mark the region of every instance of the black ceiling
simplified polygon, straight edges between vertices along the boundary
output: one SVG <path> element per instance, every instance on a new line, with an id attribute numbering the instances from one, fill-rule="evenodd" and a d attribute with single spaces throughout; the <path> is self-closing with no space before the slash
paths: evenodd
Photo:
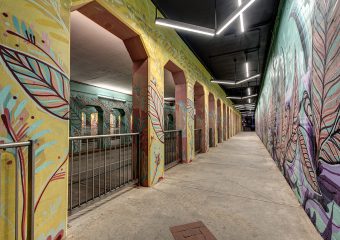
<path id="1" fill-rule="evenodd" d="M 247 57 L 249 64 L 249 75 L 252 76 L 263 71 L 270 42 L 272 30 L 278 10 L 279 0 L 257 0 L 243 14 L 245 28 L 245 32 L 241 34 L 240 27 L 240 20 L 238 19 L 221 35 L 212 37 L 186 32 L 178 31 L 178 33 L 215 78 L 221 80 L 240 80 L 246 78 L 245 62 Z M 238 0 L 207 0 L 152 0 L 157 8 L 166 18 L 192 24 L 210 28 L 215 28 L 215 8 L 216 10 L 216 25 L 219 26 L 238 6 Z M 235 86 L 221 85 L 229 96 L 243 96 L 247 95 L 246 87 L 251 87 L 252 94 L 259 92 L 260 79 L 254 79 L 254 81 Z M 248 103 L 247 100 L 233 100 L 235 104 L 244 103 Z M 252 102 L 256 102 L 256 98 L 252 98 Z"/>

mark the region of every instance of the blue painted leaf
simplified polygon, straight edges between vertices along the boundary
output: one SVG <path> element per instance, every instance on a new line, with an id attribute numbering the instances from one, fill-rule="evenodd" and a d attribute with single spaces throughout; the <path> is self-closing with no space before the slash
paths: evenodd
<path id="1" fill-rule="evenodd" d="M 50 65 L 40 60 L 26 54 L 13 49 L 8 48 L 0 44 L 0 55 L 5 64 L 14 77 L 27 93 L 38 105 L 51 114 L 59 118 L 66 120 L 69 118 L 69 96 L 70 92 L 69 87 L 69 79 L 64 73 Z"/>

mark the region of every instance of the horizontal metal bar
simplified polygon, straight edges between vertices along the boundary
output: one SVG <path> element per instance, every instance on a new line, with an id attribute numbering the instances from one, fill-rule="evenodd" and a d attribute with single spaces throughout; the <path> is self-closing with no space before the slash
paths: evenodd
<path id="1" fill-rule="evenodd" d="M 89 139 L 93 139 L 109 137 L 113 137 L 128 136 L 133 136 L 141 134 L 139 133 L 127 133 L 123 134 L 115 134 L 101 135 L 85 136 L 81 136 L 69 137 L 69 140 L 76 140 Z"/>
<path id="2" fill-rule="evenodd" d="M 9 148 L 14 148 L 18 147 L 29 146 L 30 144 L 30 142 L 28 141 L 24 142 L 20 142 L 10 143 L 0 144 L 0 149 Z"/>
<path id="3" fill-rule="evenodd" d="M 164 133 L 168 133 L 177 132 L 181 132 L 183 130 L 166 130 L 168 131 L 164 131 Z"/>

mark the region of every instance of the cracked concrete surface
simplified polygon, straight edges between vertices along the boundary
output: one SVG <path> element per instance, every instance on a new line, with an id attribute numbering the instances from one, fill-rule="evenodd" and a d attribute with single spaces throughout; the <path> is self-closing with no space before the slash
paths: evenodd
<path id="1" fill-rule="evenodd" d="M 240 133 L 227 141 L 220 144 L 215 148 L 211 148 L 208 153 L 198 154 L 191 164 L 181 164 L 165 172 L 165 179 L 152 188 L 132 188 L 106 198 L 99 202 L 73 215 L 70 219 L 67 239 L 89 239 L 160 240 L 173 240 L 169 227 L 198 221 L 202 221 L 219 240 L 250 240 L 316 240 L 321 238 L 295 197 L 293 193 L 263 145 L 255 133 Z"/>

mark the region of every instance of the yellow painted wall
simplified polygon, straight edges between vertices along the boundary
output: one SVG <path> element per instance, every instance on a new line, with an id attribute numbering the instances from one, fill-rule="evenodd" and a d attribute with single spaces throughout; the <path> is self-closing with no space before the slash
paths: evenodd
<path id="1" fill-rule="evenodd" d="M 0 124 L 0 142 L 22 141 L 33 138 L 37 140 L 35 197 L 38 202 L 35 214 L 36 223 L 35 230 L 37 239 L 47 239 L 48 237 L 65 236 L 67 227 L 67 211 L 68 133 L 67 108 L 70 68 L 70 31 L 69 27 L 70 11 L 90 1 L 86 0 L 68 0 L 54 1 L 32 0 L 1 0 L 0 5 L 0 42 L 1 46 L 0 85 L 0 110 L 2 117 Z M 206 94 L 206 109 L 208 109 L 208 92 L 212 92 L 215 96 L 215 101 L 218 97 L 231 107 L 231 102 L 225 98 L 225 93 L 218 85 L 210 83 L 211 76 L 180 38 L 175 31 L 154 25 L 155 7 L 149 0 L 98 0 L 99 3 L 133 30 L 140 35 L 148 55 L 149 73 L 149 82 L 155 82 L 159 92 L 163 95 L 164 89 L 164 65 L 170 60 L 183 70 L 187 81 L 187 89 L 188 103 L 193 102 L 193 87 L 196 80 L 204 86 Z M 13 177 L 15 162 L 18 157 L 16 152 L 9 150 L 0 152 L 1 181 L 0 218 L 0 239 L 14 239 L 13 224 L 14 220 L 13 201 Z M 149 127 L 149 150 L 148 185 L 154 185 L 164 174 L 164 147 L 155 136 L 153 128 Z M 186 158 L 190 160 L 194 158 L 194 124 L 192 116 L 187 113 L 188 149 Z M 46 82 L 45 86 L 34 86 L 34 79 L 45 77 Z M 55 81 L 49 82 L 47 75 L 48 71 L 53 72 Z M 45 94 L 51 94 L 50 98 L 53 102 L 40 98 Z M 154 157 L 159 154 L 161 161 L 158 168 Z M 66 110 L 54 107 L 56 103 L 66 106 Z M 27 166 L 27 158 L 23 157 L 23 164 Z M 22 151 L 23 156 L 27 156 L 27 150 Z M 24 188 L 20 187 L 20 199 Z M 25 239 L 25 235 L 20 233 L 20 238 Z M 22 206 L 20 206 L 20 219 L 22 214 Z"/>
<path id="2" fill-rule="evenodd" d="M 1 116 L 0 125 L 0 142 L 24 141 L 30 139 L 37 139 L 35 164 L 36 170 L 36 180 L 35 192 L 36 206 L 35 217 L 36 239 L 47 239 L 50 235 L 53 239 L 57 234 L 65 235 L 67 212 L 67 178 L 68 166 L 67 162 L 68 154 L 68 121 L 56 115 L 63 115 L 68 108 L 67 103 L 64 109 L 59 112 L 52 109 L 53 103 L 45 103 L 43 107 L 37 104 L 37 94 L 45 93 L 52 94 L 51 86 L 44 86 L 22 85 L 18 83 L 33 83 L 35 78 L 42 77 L 35 75 L 38 70 L 33 68 L 38 66 L 50 69 L 55 69 L 67 77 L 61 81 L 65 83 L 64 94 L 68 98 L 67 86 L 70 66 L 69 49 L 69 1 L 62 1 L 53 7 L 47 1 L 31 0 L 6 0 L 0 2 L 0 112 Z M 22 149 L 22 159 L 12 148 L 5 151 L 0 151 L 1 156 L 0 169 L 1 188 L 0 211 L 0 239 L 14 239 L 14 183 L 15 159 L 22 161 L 20 172 L 27 175 L 27 149 Z M 21 225 L 23 210 L 26 206 L 19 203 L 19 236 L 21 240 L 27 237 L 21 232 L 25 230 L 25 225 Z M 28 188 L 19 182 L 19 197 L 21 203 L 25 192 Z"/>

